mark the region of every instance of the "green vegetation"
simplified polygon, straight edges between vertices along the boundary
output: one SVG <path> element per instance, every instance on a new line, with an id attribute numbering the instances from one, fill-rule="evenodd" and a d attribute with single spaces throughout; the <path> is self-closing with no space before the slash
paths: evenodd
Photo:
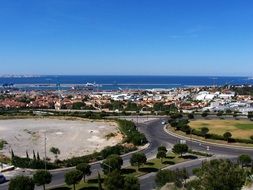
<path id="1" fill-rule="evenodd" d="M 108 157 L 109 155 L 114 154 L 120 155 L 128 153 L 137 149 L 135 146 L 126 147 L 122 145 L 119 144 L 111 147 L 107 147 L 100 152 L 96 152 L 92 154 L 78 157 L 74 157 L 69 159 L 62 160 L 58 160 L 58 155 L 60 154 L 60 150 L 56 147 L 52 147 L 50 150 L 54 155 L 55 153 L 55 163 L 53 163 L 47 162 L 47 168 L 49 169 L 53 169 L 61 167 L 72 167 L 82 163 L 88 163 L 100 160 L 102 160 Z M 136 145 L 141 145 L 146 143 L 147 142 L 146 138 L 143 134 L 139 133 L 135 126 L 134 127 L 134 123 L 130 121 L 126 121 L 118 120 L 120 128 L 124 133 L 126 137 L 126 141 L 131 142 Z M 27 156 L 26 158 L 22 158 L 14 155 L 12 158 L 12 164 L 17 167 L 26 168 L 39 169 L 43 169 L 45 164 L 43 160 L 40 160 L 40 157 L 37 153 L 37 157 L 34 151 L 34 155 L 32 159 Z"/>
<path id="2" fill-rule="evenodd" d="M 132 102 L 128 102 L 126 106 L 125 111 L 133 111 L 137 112 L 141 110 L 141 107 L 136 104 L 137 103 Z"/>
<path id="3" fill-rule="evenodd" d="M 73 170 L 68 172 L 65 174 L 65 183 L 68 185 L 73 185 L 74 190 L 76 189 L 76 184 L 78 184 L 81 180 L 83 177 L 83 175 L 81 171 L 77 170 Z"/>
<path id="4" fill-rule="evenodd" d="M 253 144 L 253 138 L 251 138 L 253 131 L 253 125 L 252 121 L 246 120 L 240 120 L 242 121 L 234 120 L 200 120 L 195 120 L 190 122 L 186 119 L 180 119 L 176 118 L 178 119 L 171 119 L 169 120 L 170 126 L 174 128 L 175 130 L 179 130 L 183 132 L 187 135 L 191 134 L 194 135 L 208 139 L 224 141 L 226 141 L 230 143 L 236 143 Z"/>
<path id="5" fill-rule="evenodd" d="M 111 171 L 107 173 L 107 176 L 101 176 L 104 178 L 101 178 L 99 174 L 97 178 L 90 179 L 85 182 L 85 184 L 82 180 L 80 183 L 76 184 L 76 189 L 99 189 L 99 186 L 104 187 L 102 188 L 106 189 L 105 184 L 105 180 L 107 180 L 106 184 L 107 183 L 110 183 L 107 188 L 112 188 L 112 189 L 116 188 L 126 190 L 139 190 L 139 186 L 138 177 L 142 175 L 144 175 L 151 172 L 157 172 L 161 169 L 170 165 L 172 165 L 193 159 L 196 159 L 197 157 L 192 155 L 188 155 L 184 157 L 179 157 L 172 153 L 168 153 L 161 164 L 161 160 L 157 158 L 149 160 L 149 161 L 144 164 L 140 164 L 139 170 L 137 162 L 132 166 L 118 170 L 117 167 L 112 166 L 110 166 L 115 168 L 116 169 L 111 168 Z M 123 178 L 124 183 L 122 184 L 117 183 L 117 181 L 122 181 Z M 158 150 L 164 150 L 165 147 L 161 146 Z M 117 166 L 119 162 L 115 159 L 116 166 Z M 110 179 L 106 178 L 109 176 L 113 177 Z M 118 179 L 119 180 L 114 180 L 114 179 Z M 109 162 L 107 162 L 108 164 L 109 166 Z M 113 160 L 112 163 L 114 162 Z M 105 178 L 104 180 L 102 179 Z"/>
<path id="6" fill-rule="evenodd" d="M 167 113 L 167 114 L 171 113 L 175 113 L 179 111 L 178 110 L 176 106 L 174 105 L 176 104 L 166 105 L 165 104 L 161 102 L 158 102 L 154 104 L 153 109 L 154 111 L 158 111 Z"/>
<path id="7" fill-rule="evenodd" d="M 238 157 L 238 161 L 241 165 L 242 167 L 250 165 L 252 162 L 252 160 L 250 156 L 248 155 L 243 154 Z"/>
<path id="8" fill-rule="evenodd" d="M 96 109 L 92 106 L 88 106 L 83 102 L 75 102 L 74 104 L 73 102 L 72 109 L 77 110 L 94 110 Z"/>
<path id="9" fill-rule="evenodd" d="M 167 150 L 165 146 L 160 146 L 159 148 L 158 146 L 158 151 L 156 157 L 156 158 L 161 159 L 161 163 L 163 163 L 163 159 L 166 158 L 167 154 L 166 156 Z"/>
<path id="10" fill-rule="evenodd" d="M 110 173 L 109 173 L 107 177 L 105 178 L 104 183 L 105 190 L 119 190 L 124 188 L 124 178 L 119 171 L 115 170 Z"/>
<path id="11" fill-rule="evenodd" d="M 164 158 L 166 158 L 166 152 L 164 151 L 158 151 L 157 156 L 156 154 L 156 158 L 161 159 L 161 163 L 162 163 Z"/>
<path id="12" fill-rule="evenodd" d="M 210 130 L 206 127 L 202 127 L 201 130 L 202 137 L 203 136 L 206 138 L 209 131 Z"/>
<path id="13" fill-rule="evenodd" d="M 124 179 L 124 190 L 139 190 L 140 188 L 140 184 L 138 178 L 133 175 L 126 175 L 126 177 Z"/>
<path id="14" fill-rule="evenodd" d="M 108 157 L 109 155 L 114 154 L 120 155 L 128 153 L 133 151 L 136 150 L 136 147 L 126 147 L 122 145 L 114 145 L 116 146 L 108 147 L 107 147 L 100 152 L 96 152 L 92 154 L 78 157 L 74 157 L 69 159 L 63 160 L 59 162 L 58 166 L 71 167 L 75 166 L 81 163 L 88 163 L 96 161 L 102 160 Z"/>
<path id="15" fill-rule="evenodd" d="M 38 170 L 33 176 L 33 180 L 36 185 L 39 186 L 43 186 L 43 189 L 45 190 L 45 188 L 46 190 L 45 185 L 51 183 L 52 177 L 51 173 L 47 171 L 43 170 Z"/>
<path id="16" fill-rule="evenodd" d="M 181 158 L 183 156 L 181 155 L 188 152 L 188 146 L 185 144 L 175 144 L 173 147 L 172 152 L 176 154 L 180 154 Z"/>
<path id="17" fill-rule="evenodd" d="M 82 164 L 78 164 L 76 167 L 76 169 L 82 172 L 83 176 L 83 180 L 85 183 L 85 178 L 86 174 L 87 176 L 91 175 L 90 165 L 86 163 L 80 163 Z"/>
<path id="18" fill-rule="evenodd" d="M 175 186 L 179 188 L 181 188 L 185 183 L 187 178 L 188 180 L 189 176 L 185 168 L 181 170 L 177 169 L 175 171 L 169 170 L 162 170 L 157 173 L 155 180 L 157 187 L 161 188 L 162 187 L 167 183 L 174 183 Z"/>
<path id="19" fill-rule="evenodd" d="M 116 134 L 114 133 L 110 133 L 105 136 L 108 141 L 109 139 L 116 136 Z"/>
<path id="20" fill-rule="evenodd" d="M 253 128 L 253 123 L 250 124 L 236 123 L 234 126 L 239 129 L 244 130 L 252 130 Z"/>
<path id="21" fill-rule="evenodd" d="M 197 179 L 191 181 L 186 184 L 187 190 L 192 190 L 196 189 L 201 190 L 219 190 L 240 190 L 245 183 L 247 178 L 250 173 L 248 172 L 237 164 L 234 164 L 228 160 L 213 160 L 209 162 L 204 162 L 200 168 L 194 172 L 197 176 Z"/>
<path id="22" fill-rule="evenodd" d="M 123 165 L 123 161 L 121 157 L 118 155 L 111 155 L 107 157 L 101 164 L 101 166 L 103 170 L 104 174 L 109 174 L 111 172 L 115 170 L 121 170 L 121 166 Z"/>
<path id="23" fill-rule="evenodd" d="M 210 133 L 212 134 L 223 135 L 225 132 L 230 131 L 233 135 L 233 137 L 238 138 L 249 138 L 253 133 L 253 122 L 248 120 L 225 120 L 217 119 L 214 119 L 210 120 L 195 120 L 190 122 L 189 124 L 191 128 L 196 130 L 200 130 L 204 127 L 206 127 L 208 128 Z"/>
<path id="24" fill-rule="evenodd" d="M 146 139 L 145 135 L 139 132 L 136 127 L 132 121 L 122 120 L 118 120 L 118 123 L 120 130 L 126 137 L 125 141 L 131 143 L 133 143 L 135 145 L 143 145 L 147 143 L 147 139 Z"/>
<path id="25" fill-rule="evenodd" d="M 249 95 L 253 96 L 253 87 L 252 86 L 248 86 L 238 87 L 233 86 L 232 88 L 231 86 L 231 90 L 236 92 L 236 94 L 241 95 Z"/>
<path id="26" fill-rule="evenodd" d="M 229 132 L 225 132 L 223 135 L 224 139 L 228 142 L 229 142 L 230 138 L 231 140 L 232 134 Z"/>
<path id="27" fill-rule="evenodd" d="M 0 139 L 0 150 L 2 150 L 7 143 L 8 145 L 7 141 Z"/>
<path id="28" fill-rule="evenodd" d="M 13 157 L 12 155 L 11 163 L 16 167 L 24 168 L 39 169 L 43 169 L 45 166 L 45 162 L 42 160 L 38 160 L 36 157 L 32 159 L 26 157 L 24 158 L 19 157 L 14 155 Z M 47 162 L 46 164 L 48 169 L 55 169 L 59 167 L 53 163 L 51 163 Z"/>
<path id="29" fill-rule="evenodd" d="M 63 160 L 59 160 L 58 159 L 56 163 L 47 162 L 47 165 L 46 163 L 48 169 L 54 169 L 62 167 L 72 167 L 82 163 L 88 163 L 100 160 L 102 160 L 108 157 L 109 155 L 114 154 L 120 155 L 123 154 L 136 150 L 136 147 L 125 147 L 121 145 L 116 145 L 112 147 L 107 147 L 100 152 L 96 152 L 92 154 L 78 157 L 74 157 L 69 159 Z M 26 168 L 39 169 L 43 169 L 45 166 L 45 162 L 42 160 L 38 159 L 40 155 L 35 156 L 35 152 L 33 158 L 26 157 L 22 158 L 17 156 L 13 154 L 11 161 L 12 164 L 17 167 Z"/>
<path id="30" fill-rule="evenodd" d="M 59 148 L 53 147 L 51 147 L 50 150 L 50 152 L 54 154 L 55 156 L 55 160 L 59 159 L 58 158 L 58 154 L 59 156 L 60 152 Z"/>
<path id="31" fill-rule="evenodd" d="M 10 180 L 9 189 L 10 190 L 34 190 L 35 185 L 32 179 L 32 178 L 25 176 L 17 176 L 15 177 Z"/>
<path id="32" fill-rule="evenodd" d="M 131 165 L 133 166 L 137 166 L 139 171 L 140 166 L 146 163 L 147 162 L 147 158 L 145 154 L 141 152 L 136 152 L 138 153 L 134 153 L 131 158 L 130 161 Z"/>

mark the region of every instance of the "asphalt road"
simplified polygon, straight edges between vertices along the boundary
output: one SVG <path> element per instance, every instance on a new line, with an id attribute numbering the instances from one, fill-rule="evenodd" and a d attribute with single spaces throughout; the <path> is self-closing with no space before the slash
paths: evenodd
<path id="1" fill-rule="evenodd" d="M 162 121 L 165 120 L 161 118 L 156 120 L 143 123 L 138 125 L 138 129 L 145 134 L 147 138 L 150 143 L 149 147 L 142 151 L 146 154 L 147 158 L 151 158 L 155 157 L 157 151 L 157 147 L 161 145 L 166 146 L 169 150 L 176 143 L 180 142 L 179 138 L 165 132 L 164 129 L 164 125 L 162 125 Z M 221 145 L 215 145 L 208 143 L 201 143 L 193 141 L 188 141 L 187 139 L 186 143 L 190 148 L 194 150 L 206 152 L 207 150 L 207 146 L 209 146 L 209 151 L 207 152 L 215 155 L 224 156 L 227 158 L 234 158 L 242 154 L 247 154 L 253 157 L 253 149 L 236 148 L 230 147 L 225 147 Z M 51 184 L 47 185 L 47 188 L 63 185 L 64 183 L 64 174 L 71 169 L 67 168 L 69 169 L 65 169 L 58 171 L 52 171 L 53 178 Z M 154 181 L 155 173 L 151 173 L 141 177 L 140 180 L 141 186 L 141 190 L 149 190 L 153 189 L 155 184 Z M 168 167 L 172 169 L 179 168 L 186 168 L 190 173 L 193 168 L 198 167 L 201 165 L 202 160 L 195 160 L 183 163 Z M 93 177 L 97 175 L 97 171 L 101 172 L 100 163 L 96 163 L 91 166 L 92 171 L 92 175 L 89 177 Z M 124 166 L 129 165 L 129 161 L 132 154 L 129 154 L 122 157 L 124 161 Z M 8 183 L 0 185 L 1 190 L 8 190 Z M 43 188 L 37 187 L 35 188 L 39 190 Z"/>
<path id="2" fill-rule="evenodd" d="M 157 120 L 153 121 L 150 121 L 144 124 L 140 124 L 139 126 L 139 130 L 145 133 L 150 143 L 150 145 L 144 150 L 142 151 L 148 156 L 146 157 L 151 158 L 155 156 L 157 148 L 161 143 L 158 142 L 162 142 L 158 140 L 160 139 L 154 139 L 151 134 L 147 134 L 150 133 L 146 130 L 150 128 L 149 127 L 153 126 L 157 126 L 162 127 L 161 122 L 161 120 Z M 60 186 L 65 184 L 64 181 L 64 177 L 65 173 L 74 168 L 67 168 L 65 169 L 51 171 L 52 177 L 52 182 L 48 185 L 45 187 L 50 188 Z M 102 169 L 101 171 L 100 163 L 96 163 L 91 165 L 92 175 L 87 178 L 91 178 L 97 176 L 97 172 L 100 172 L 101 174 Z M 122 156 L 124 162 L 123 166 L 125 166 L 129 165 L 129 163 L 132 153 Z M 0 185 L 0 190 L 7 190 L 8 188 L 8 183 L 6 183 Z M 42 190 L 42 187 L 37 187 L 34 189 L 38 190 Z"/>

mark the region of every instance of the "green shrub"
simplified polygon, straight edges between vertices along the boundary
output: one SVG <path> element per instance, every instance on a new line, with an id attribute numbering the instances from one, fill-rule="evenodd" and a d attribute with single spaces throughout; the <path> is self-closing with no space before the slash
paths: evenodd
<path id="1" fill-rule="evenodd" d="M 132 121 L 122 120 L 118 120 L 119 127 L 121 132 L 127 137 L 126 140 L 127 142 L 132 143 L 135 145 L 143 145 L 147 143 L 147 139 L 146 139 L 145 135 L 139 132 L 136 127 Z"/>

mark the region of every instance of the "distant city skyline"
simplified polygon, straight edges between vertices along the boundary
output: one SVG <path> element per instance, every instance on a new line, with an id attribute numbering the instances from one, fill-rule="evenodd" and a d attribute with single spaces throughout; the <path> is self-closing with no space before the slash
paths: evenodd
<path id="1" fill-rule="evenodd" d="M 67 0 L 23 1 L 15 0 L 9 1 L 5 0 L 0 3 L 0 60 L 1 66 L 0 75 L 122 75 L 207 76 L 253 76 L 252 68 L 253 64 L 253 0 L 247 0 L 163 0 L 158 1 L 152 0 L 130 0 L 126 1 L 114 0 L 79 0 L 71 1 Z"/>

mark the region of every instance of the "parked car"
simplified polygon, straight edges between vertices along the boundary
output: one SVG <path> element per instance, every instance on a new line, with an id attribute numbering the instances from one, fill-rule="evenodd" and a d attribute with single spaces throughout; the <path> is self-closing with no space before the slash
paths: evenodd
<path id="1" fill-rule="evenodd" d="M 2 174 L 0 174 L 0 184 L 5 182 L 6 180 L 5 176 Z"/>

